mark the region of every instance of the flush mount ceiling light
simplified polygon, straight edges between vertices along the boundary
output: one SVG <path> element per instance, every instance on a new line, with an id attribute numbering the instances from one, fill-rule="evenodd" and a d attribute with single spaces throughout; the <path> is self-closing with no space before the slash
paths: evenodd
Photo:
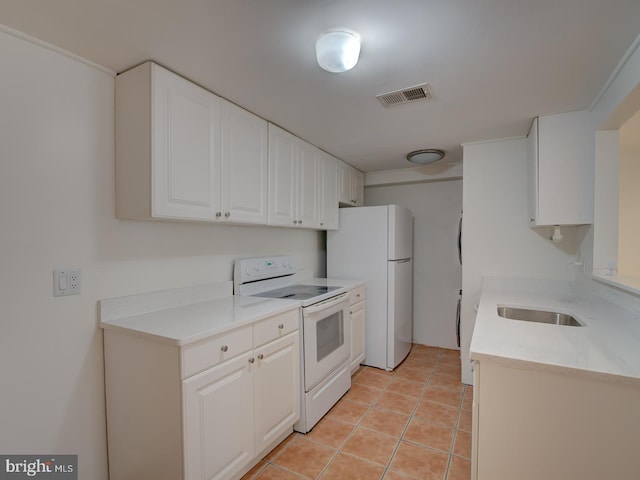
<path id="1" fill-rule="evenodd" d="M 339 73 L 345 72 L 353 68 L 358 62 L 360 50 L 360 41 L 358 37 L 351 33 L 343 31 L 333 31 L 324 34 L 316 41 L 316 51 L 317 61 L 320 67 L 328 72 Z"/>
<path id="2" fill-rule="evenodd" d="M 440 160 L 445 157 L 445 152 L 441 150 L 437 149 L 423 149 L 419 150 L 413 151 L 406 155 L 407 160 L 414 163 L 422 165 L 433 163 Z"/>

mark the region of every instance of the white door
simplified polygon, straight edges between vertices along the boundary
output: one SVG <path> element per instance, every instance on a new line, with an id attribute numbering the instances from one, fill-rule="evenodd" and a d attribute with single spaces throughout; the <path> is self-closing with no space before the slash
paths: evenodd
<path id="1" fill-rule="evenodd" d="M 297 226 L 296 209 L 296 190 L 297 186 L 296 167 L 296 138 L 287 132 L 269 123 L 269 137 L 268 174 L 269 180 L 268 225 Z"/>
<path id="2" fill-rule="evenodd" d="M 338 173 L 337 159 L 327 154 L 322 154 L 320 158 L 320 169 L 321 185 L 319 195 L 319 211 L 320 209 L 319 228 L 326 230 L 334 230 L 338 229 L 339 221 L 339 209 L 337 173 Z"/>
<path id="3" fill-rule="evenodd" d="M 319 183 L 318 168 L 319 160 L 319 151 L 316 147 L 301 140 L 298 140 L 298 182 L 297 215 L 298 225 L 309 228 L 317 228 L 319 225 L 318 191 Z"/>
<path id="4" fill-rule="evenodd" d="M 222 182 L 221 186 L 222 202 L 221 219 L 236 222 L 266 224 L 267 220 L 268 155 L 267 148 L 267 122 L 253 114 L 228 102 L 223 99 L 222 104 L 221 138 L 222 150 Z"/>
<path id="5" fill-rule="evenodd" d="M 365 357 L 365 302 L 362 301 L 350 306 L 351 330 L 351 373 L 355 372 Z"/>
<path id="6" fill-rule="evenodd" d="M 387 369 L 393 369 L 405 358 L 411 348 L 412 332 L 412 260 L 407 260 L 389 261 L 388 278 L 388 308 L 387 331 Z"/>
<path id="7" fill-rule="evenodd" d="M 303 308 L 304 388 L 307 393 L 332 371 L 341 364 L 350 359 L 351 331 L 348 294 L 342 294 L 335 297 L 308 307 Z"/>
<path id="8" fill-rule="evenodd" d="M 255 400 L 256 453 L 260 452 L 289 429 L 300 418 L 300 381 L 299 332 L 298 330 L 255 350 L 256 364 L 255 387 Z"/>
<path id="9" fill-rule="evenodd" d="M 160 217 L 174 217 L 207 220 L 214 219 L 219 207 L 220 198 L 218 186 L 220 181 L 220 101 L 219 97 L 156 65 L 152 65 L 153 105 L 152 111 L 153 117 L 153 166 L 153 215 Z"/>
<path id="10" fill-rule="evenodd" d="M 403 207 L 396 205 L 389 205 L 388 208 L 388 260 L 400 260 L 412 258 L 413 250 L 413 219 L 411 211 Z"/>
<path id="11" fill-rule="evenodd" d="M 185 480 L 216 480 L 229 478 L 249 461 L 254 455 L 254 383 L 253 367 L 248 360 L 254 356 L 251 351 L 221 364 L 184 381 L 183 386 Z"/>

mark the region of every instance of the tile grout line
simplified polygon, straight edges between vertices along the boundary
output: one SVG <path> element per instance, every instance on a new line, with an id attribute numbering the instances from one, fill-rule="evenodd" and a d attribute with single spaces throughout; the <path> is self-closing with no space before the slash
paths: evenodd
<path id="1" fill-rule="evenodd" d="M 351 425 L 352 430 L 337 447 L 331 447 L 297 432 L 291 434 L 295 436 L 289 443 L 293 443 L 298 438 L 304 438 L 314 444 L 335 450 L 324 467 L 312 480 L 320 479 L 327 471 L 341 453 L 367 463 L 374 466 L 383 467 L 380 479 L 385 479 L 391 469 L 391 465 L 400 447 L 403 442 L 421 447 L 434 452 L 447 455 L 447 461 L 442 480 L 447 480 L 451 470 L 452 461 L 454 456 L 469 461 L 469 459 L 454 453 L 460 422 L 462 415 L 467 386 L 463 384 L 460 400 L 457 407 L 457 411 L 450 448 L 447 452 L 434 447 L 405 439 L 405 435 L 414 419 L 419 406 L 425 399 L 426 392 L 434 377 L 439 366 L 446 366 L 451 364 L 442 361 L 444 353 L 441 348 L 435 357 L 435 361 L 426 379 L 422 382 L 398 376 L 399 369 L 392 372 L 379 373 L 374 369 L 370 370 L 376 375 L 392 377 L 381 389 L 378 385 L 372 385 L 365 383 L 359 384 L 365 387 L 377 389 L 382 392 L 370 403 L 348 399 L 359 404 L 368 406 L 358 421 L 354 424 L 336 418 L 332 420 Z M 395 438 L 395 435 L 369 428 L 363 425 L 363 421 L 374 409 L 383 410 L 400 415 L 407 415 L 402 412 L 383 407 L 379 407 L 375 404 L 386 393 L 397 393 L 390 389 L 393 379 L 422 384 L 420 392 L 417 397 L 401 393 L 397 394 L 415 399 L 415 404 L 407 417 L 406 424 L 397 438 L 397 442 L 385 466 L 384 465 L 342 450 L 360 428 Z M 291 446 L 288 444 L 273 458 L 269 460 L 262 459 L 264 465 L 252 475 L 252 479 L 258 478 L 269 465 L 295 475 L 300 478 L 310 479 L 306 476 L 275 463 L 280 456 Z M 356 384 L 357 378 L 366 371 L 367 366 L 361 366 L 352 377 L 352 384 Z M 425 420 L 426 423 L 449 428 L 442 424 L 435 423 Z M 453 405 L 434 401 L 433 403 L 449 407 Z M 406 367 L 410 370 L 420 370 L 422 367 Z M 346 398 L 346 394 L 340 398 L 336 404 Z M 446 377 L 454 376 L 447 373 L 441 373 Z M 409 478 L 414 478 L 403 471 L 401 472 Z M 406 358 L 414 351 L 413 346 Z M 438 385 L 433 385 L 437 389 Z"/>

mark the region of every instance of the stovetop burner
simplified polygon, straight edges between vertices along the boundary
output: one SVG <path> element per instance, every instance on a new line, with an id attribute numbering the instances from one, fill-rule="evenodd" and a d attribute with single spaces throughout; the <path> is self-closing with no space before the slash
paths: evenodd
<path id="1" fill-rule="evenodd" d="M 312 298 L 332 291 L 337 290 L 342 287 L 295 284 L 289 286 L 253 295 L 261 297 L 297 300 L 304 300 Z"/>

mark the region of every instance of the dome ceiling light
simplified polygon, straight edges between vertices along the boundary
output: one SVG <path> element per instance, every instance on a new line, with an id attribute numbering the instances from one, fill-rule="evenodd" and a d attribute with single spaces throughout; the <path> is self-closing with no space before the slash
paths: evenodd
<path id="1" fill-rule="evenodd" d="M 445 153 L 443 150 L 435 149 L 423 149 L 419 150 L 413 151 L 406 155 L 407 160 L 414 163 L 422 165 L 430 164 L 438 161 L 445 157 Z"/>
<path id="2" fill-rule="evenodd" d="M 353 68 L 358 62 L 360 50 L 360 41 L 358 37 L 351 33 L 343 31 L 332 31 L 324 34 L 316 41 L 316 51 L 317 61 L 320 67 L 325 70 L 332 73 L 340 73 L 345 72 Z"/>

